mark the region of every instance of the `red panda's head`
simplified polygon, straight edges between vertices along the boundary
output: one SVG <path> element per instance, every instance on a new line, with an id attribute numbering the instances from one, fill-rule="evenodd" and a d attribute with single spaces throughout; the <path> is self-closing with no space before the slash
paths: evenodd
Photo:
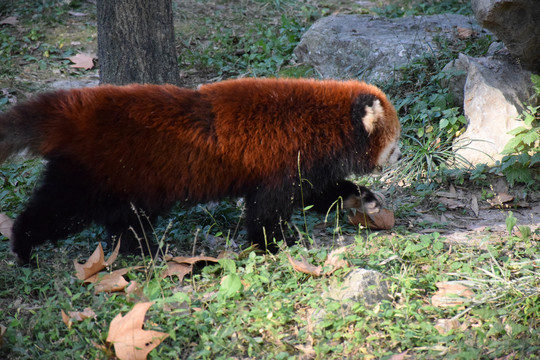
<path id="1" fill-rule="evenodd" d="M 374 168 L 378 168 L 396 163 L 401 157 L 401 153 L 399 147 L 399 140 L 401 132 L 401 126 L 395 109 L 384 93 L 377 88 L 368 85 L 369 92 L 358 95 L 353 104 L 352 115 L 354 121 L 360 121 L 365 135 L 368 139 L 365 150 L 368 155 L 369 161 Z"/>

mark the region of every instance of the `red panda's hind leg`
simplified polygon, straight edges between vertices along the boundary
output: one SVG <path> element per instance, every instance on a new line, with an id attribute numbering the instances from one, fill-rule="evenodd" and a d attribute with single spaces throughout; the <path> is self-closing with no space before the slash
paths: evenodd
<path id="1" fill-rule="evenodd" d="M 294 244 L 294 240 L 287 235 L 287 223 L 290 219 L 294 206 L 291 199 L 293 197 L 288 193 L 280 193 L 259 188 L 257 191 L 245 197 L 246 207 L 246 226 L 248 239 L 252 245 L 257 245 L 259 249 L 266 250 L 272 253 L 276 253 L 279 249 L 277 242 L 284 240 L 289 246 Z"/>
<path id="2" fill-rule="evenodd" d="M 41 183 L 32 195 L 24 210 L 15 220 L 12 231 L 11 250 L 17 257 L 20 264 L 28 264 L 34 248 L 46 241 L 55 242 L 72 234 L 80 231 L 89 224 L 91 220 L 87 213 L 87 198 L 85 194 L 86 190 L 84 184 L 78 181 L 78 177 L 71 166 L 62 161 L 53 160 L 48 163 L 42 177 Z"/>
<path id="3" fill-rule="evenodd" d="M 32 251 L 41 244 L 47 241 L 55 242 L 68 236 L 79 232 L 92 223 L 105 226 L 109 234 L 121 239 L 121 246 L 120 251 L 124 253 L 141 254 L 141 249 L 146 253 L 155 253 L 156 248 L 153 244 L 153 237 L 144 237 L 141 228 L 149 229 L 157 217 L 158 211 L 151 212 L 146 211 L 146 216 L 140 216 L 142 206 L 136 204 L 132 206 L 131 202 L 106 191 L 85 169 L 67 158 L 56 157 L 48 160 L 40 185 L 34 192 L 24 211 L 16 218 L 13 228 L 13 235 L 11 241 L 12 252 L 17 256 L 20 264 L 29 264 Z M 145 241 L 140 242 L 140 238 L 148 239 L 149 247 Z M 139 236 L 134 236 L 133 229 Z"/>

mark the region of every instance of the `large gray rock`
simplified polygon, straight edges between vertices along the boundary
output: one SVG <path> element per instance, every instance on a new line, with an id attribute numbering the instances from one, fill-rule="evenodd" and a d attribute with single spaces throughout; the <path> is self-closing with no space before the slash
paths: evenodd
<path id="1" fill-rule="evenodd" d="M 520 59 L 523 65 L 530 70 L 540 72 L 540 0 L 472 0 L 472 4 L 473 10 L 478 21 L 482 26 L 490 30 L 501 40 L 502 40 L 512 54 Z"/>
<path id="2" fill-rule="evenodd" d="M 457 74 L 463 73 L 463 77 L 458 76 L 451 81 L 449 88 L 457 92 L 454 97 L 463 99 L 463 109 L 468 122 L 467 129 L 456 141 L 454 148 L 457 154 L 462 156 L 473 164 L 484 163 L 492 166 L 495 161 L 502 158 L 501 152 L 512 136 L 508 134 L 509 131 L 523 125 L 522 121 L 517 119 L 524 108 L 523 104 L 528 102 L 533 95 L 533 89 L 530 77 L 531 73 L 518 67 L 511 57 L 502 55 L 479 58 L 473 58 L 460 54 L 457 60 L 450 64 L 447 69 L 459 70 Z"/>
<path id="3" fill-rule="evenodd" d="M 471 29 L 478 32 L 483 32 L 473 17 L 451 14 L 407 17 L 394 19 L 389 19 L 367 15 L 351 15 L 339 14 L 320 19 L 306 32 L 295 50 L 295 54 L 300 62 L 312 65 L 324 78 L 362 78 L 368 82 L 379 81 L 385 81 L 395 76 L 395 71 L 399 66 L 404 65 L 423 54 L 437 52 L 439 47 L 436 37 L 455 37 L 457 28 Z"/>

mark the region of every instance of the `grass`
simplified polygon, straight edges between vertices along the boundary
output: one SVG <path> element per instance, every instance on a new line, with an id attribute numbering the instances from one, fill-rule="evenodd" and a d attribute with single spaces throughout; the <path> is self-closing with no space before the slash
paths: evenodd
<path id="1" fill-rule="evenodd" d="M 353 268 L 367 268 L 384 272 L 390 285 L 390 299 L 374 307 L 354 303 L 350 312 L 343 312 L 339 303 L 323 300 L 320 295 L 333 279 L 315 278 L 292 271 L 284 252 L 274 257 L 257 255 L 252 252 L 227 264 L 207 265 L 182 284 L 170 279 L 160 279 L 161 264 L 151 272 L 130 273 L 129 278 L 144 283 L 144 295 L 158 304 L 151 309 L 147 322 L 154 329 L 168 333 L 170 337 L 152 354 L 152 358 L 231 358 L 240 356 L 254 358 L 287 358 L 307 352 L 317 358 L 383 358 L 406 351 L 418 358 L 496 358 L 509 355 L 517 359 L 535 358 L 540 350 L 539 338 L 539 310 L 540 260 L 537 253 L 537 241 L 531 237 L 524 239 L 511 235 L 482 249 L 447 244 L 437 233 L 426 235 L 409 234 L 398 230 L 401 235 L 387 236 L 375 234 L 356 236 L 348 256 Z M 93 289 L 73 280 L 73 273 L 65 249 L 56 250 L 44 248 L 39 271 L 4 264 L 0 277 L 3 325 L 8 328 L 4 337 L 4 356 L 11 358 L 57 358 L 64 357 L 103 358 L 106 354 L 94 344 L 104 345 L 109 323 L 115 315 L 129 311 L 133 303 L 121 294 L 94 294 Z M 437 308 L 430 304 L 438 281 L 465 280 L 471 282 L 476 295 L 464 308 Z M 97 314 L 96 319 L 87 319 L 69 329 L 61 322 L 60 311 L 80 310 L 91 307 Z M 310 250 L 296 247 L 289 251 L 295 256 L 301 253 L 314 264 L 322 263 L 328 250 L 324 247 Z M 458 318 L 460 328 L 441 335 L 435 327 L 438 319 Z M 221 279 L 233 273 L 241 280 L 242 286 L 230 292 Z M 313 309 L 327 308 L 328 314 L 319 324 L 313 325 Z M 123 258 L 118 266 L 148 264 L 137 259 Z"/>
<path id="2" fill-rule="evenodd" d="M 155 267 L 148 259 L 120 257 L 113 269 L 141 264 L 143 271 L 129 271 L 128 278 L 143 285 L 139 299 L 155 301 L 147 315 L 146 328 L 167 332 L 170 337 L 151 353 L 149 358 L 214 359 L 237 358 L 277 359 L 302 358 L 331 359 L 386 359 L 399 354 L 418 359 L 450 358 L 458 359 L 479 358 L 534 359 L 540 355 L 540 285 L 539 230 L 533 231 L 508 214 L 506 235 L 485 232 L 478 246 L 453 242 L 438 232 L 449 225 L 415 222 L 419 207 L 442 185 L 455 181 L 446 162 L 452 158 L 451 142 L 462 129 L 464 118 L 445 88 L 443 66 L 461 51 L 475 56 L 484 53 L 492 39 L 480 38 L 442 44 L 446 50 L 438 57 L 427 55 L 403 68 L 401 81 L 384 86 L 400 110 L 404 125 L 405 154 L 413 160 L 402 174 L 414 174 L 405 193 L 394 179 L 386 193 L 396 207 L 398 223 L 391 233 L 360 230 L 345 223 L 342 214 L 331 213 L 328 221 L 334 225 L 321 230 L 317 225 L 323 220 L 309 211 L 294 214 L 294 229 L 309 247 L 297 246 L 273 256 L 242 251 L 244 234 L 241 224 L 242 204 L 231 201 L 184 210 L 175 209 L 171 218 L 162 219 L 155 229 L 156 239 L 164 238 L 172 254 L 217 254 L 222 250 L 234 250 L 238 254 L 198 269 L 181 283 L 174 278 L 161 279 L 165 264 L 158 259 Z M 0 342 L 0 359 L 110 358 L 110 347 L 106 342 L 109 324 L 117 314 L 129 311 L 137 299 L 121 294 L 94 294 L 93 285 L 84 285 L 74 277 L 72 261 L 86 259 L 105 235 L 100 228 L 90 228 L 55 247 L 49 243 L 40 248 L 37 269 L 21 268 L 14 264 L 7 241 L 0 241 L 0 325 L 6 328 Z M 216 2 L 194 0 L 175 2 L 177 40 L 183 81 L 188 86 L 234 76 L 314 75 L 309 68 L 294 65 L 292 50 L 306 28 L 319 17 L 336 11 L 368 13 L 372 11 L 353 2 L 301 2 L 292 0 Z M 6 108 L 10 102 L 40 88 L 40 82 L 52 78 L 88 77 L 89 73 L 70 68 L 66 57 L 95 47 L 95 15 L 88 1 L 12 1 L 0 5 L 0 17 L 18 15 L 20 27 L 0 26 L 0 87 L 8 89 L 0 98 L 0 106 Z M 346 312 L 338 302 L 323 299 L 321 295 L 335 279 L 344 278 L 347 268 L 327 277 L 316 278 L 293 271 L 286 256 L 305 257 L 311 264 L 322 265 L 330 250 L 343 244 L 351 245 L 346 255 L 351 267 L 380 271 L 388 278 L 389 298 L 372 307 L 357 302 Z M 0 195 L 1 212 L 13 216 L 20 212 L 38 177 L 41 166 L 40 160 L 4 164 L 0 176 L 2 183 Z M 422 1 L 387 1 L 374 11 L 391 17 L 451 11 L 470 15 L 469 3 L 461 0 Z M 466 281 L 476 295 L 460 306 L 447 308 L 432 305 L 438 282 Z M 461 181 L 472 187 L 490 187 L 488 169 L 460 172 Z M 82 310 L 89 306 L 97 315 L 68 327 L 61 320 L 60 311 Z M 459 326 L 441 334 L 436 326 L 441 319 L 455 319 Z M 382 186 L 385 179 L 369 178 L 360 182 Z M 316 320 L 314 310 L 326 308 L 326 317 Z M 88 14 L 83 17 L 71 16 L 69 10 Z"/>

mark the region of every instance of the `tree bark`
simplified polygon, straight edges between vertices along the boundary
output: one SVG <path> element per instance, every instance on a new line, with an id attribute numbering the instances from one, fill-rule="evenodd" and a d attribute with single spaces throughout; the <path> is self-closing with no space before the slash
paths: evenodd
<path id="1" fill-rule="evenodd" d="M 174 38 L 174 32 L 171 0 L 97 0 L 98 49 L 98 58 L 100 70 L 100 83 L 107 83 L 119 85 L 134 83 L 148 83 L 161 84 L 166 83 L 179 84 L 179 73 Z"/>

